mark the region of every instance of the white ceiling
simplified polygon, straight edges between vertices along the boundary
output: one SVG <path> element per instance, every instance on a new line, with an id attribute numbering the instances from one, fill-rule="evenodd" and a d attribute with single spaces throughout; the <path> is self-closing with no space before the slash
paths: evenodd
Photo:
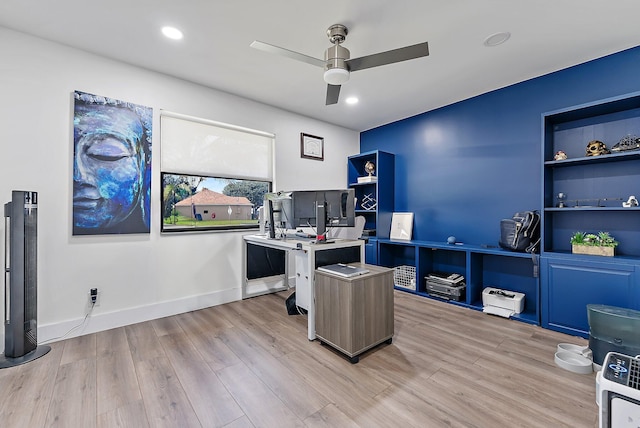
<path id="1" fill-rule="evenodd" d="M 278 0 L 120 0 L 98 1 L 76 0 L 1 0 L 0 5 L 0 25 L 121 61 L 164 73 L 352 129 L 361 131 L 447 105 L 476 95 L 639 45 L 640 33 L 637 23 L 640 16 L 640 0 L 628 0 Z M 329 45 L 325 30 L 335 22 L 346 25 L 350 31 L 344 44 L 355 58 L 425 41 L 429 42 L 430 56 L 352 73 L 350 81 L 343 85 L 339 105 L 325 106 L 325 86 L 322 68 L 249 48 L 254 39 L 320 58 Z M 503 30 L 513 34 L 507 43 L 489 49 L 482 44 L 487 36 Z M 163 25 L 174 25 L 184 32 L 184 39 L 176 42 L 164 38 L 159 32 Z M 361 99 L 355 106 L 345 104 L 343 100 L 352 95 Z"/>

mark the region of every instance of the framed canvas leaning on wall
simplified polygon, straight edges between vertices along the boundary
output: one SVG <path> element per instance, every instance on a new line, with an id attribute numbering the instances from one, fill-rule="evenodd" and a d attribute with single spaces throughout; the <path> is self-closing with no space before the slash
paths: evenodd
<path id="1" fill-rule="evenodd" d="M 390 234 L 390 239 L 395 240 L 406 240 L 410 241 L 412 238 L 412 234 L 414 213 L 393 213 L 392 218 Z"/>

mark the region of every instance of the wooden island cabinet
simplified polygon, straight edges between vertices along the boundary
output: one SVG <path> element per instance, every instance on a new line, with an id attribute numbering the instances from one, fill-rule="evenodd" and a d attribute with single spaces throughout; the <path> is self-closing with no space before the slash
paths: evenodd
<path id="1" fill-rule="evenodd" d="M 331 273 L 316 271 L 316 282 L 315 286 L 316 296 L 316 336 L 321 342 L 329 345 L 347 355 L 352 363 L 358 363 L 360 354 L 371 348 L 384 342 L 391 343 L 394 330 L 394 292 L 393 269 L 372 265 L 355 263 L 351 265 L 367 268 L 369 272 L 355 277 L 347 278 Z"/>

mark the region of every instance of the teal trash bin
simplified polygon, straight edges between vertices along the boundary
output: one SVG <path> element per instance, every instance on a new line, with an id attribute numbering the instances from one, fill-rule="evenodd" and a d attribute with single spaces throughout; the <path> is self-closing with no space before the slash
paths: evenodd
<path id="1" fill-rule="evenodd" d="M 589 329 L 589 346 L 593 354 L 593 362 L 598 365 L 602 365 L 605 357 L 608 352 L 616 352 L 631 356 L 635 356 L 640 354 L 640 311 L 604 305 L 590 304 L 587 306 Z"/>

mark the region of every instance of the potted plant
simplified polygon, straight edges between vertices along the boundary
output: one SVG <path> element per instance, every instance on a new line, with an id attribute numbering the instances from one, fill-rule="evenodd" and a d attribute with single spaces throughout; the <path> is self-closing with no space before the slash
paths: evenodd
<path id="1" fill-rule="evenodd" d="M 578 231 L 573 234 L 570 241 L 572 245 L 572 253 L 577 254 L 584 254 L 606 256 L 614 256 L 615 247 L 619 244 L 608 232 L 600 232 L 596 234 L 587 233 Z"/>

